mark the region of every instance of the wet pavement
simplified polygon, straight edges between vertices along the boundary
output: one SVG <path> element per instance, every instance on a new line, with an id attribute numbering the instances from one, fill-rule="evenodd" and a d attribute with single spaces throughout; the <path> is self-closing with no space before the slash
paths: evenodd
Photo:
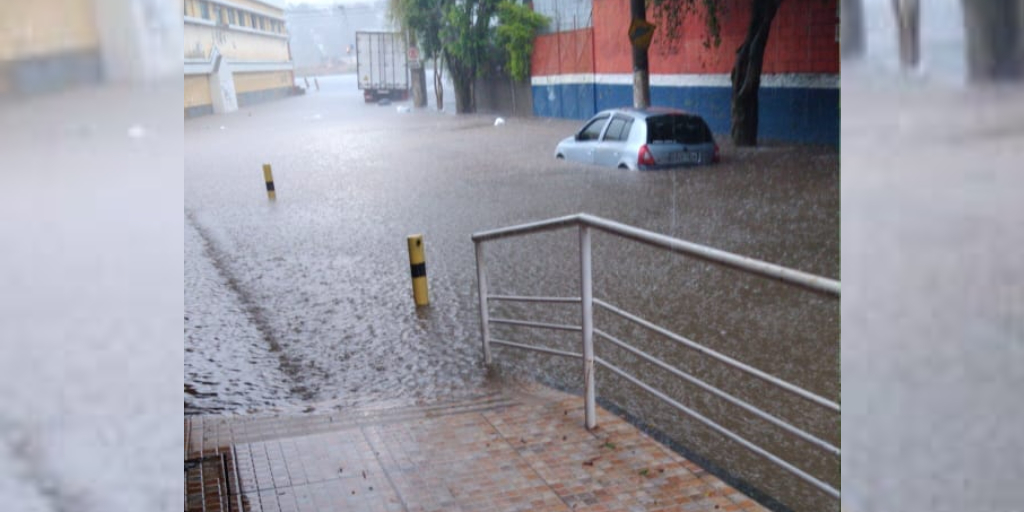
<path id="1" fill-rule="evenodd" d="M 584 430 L 582 401 L 577 397 L 535 386 L 433 407 L 292 416 L 211 417 L 195 416 L 186 419 L 186 460 L 192 461 L 186 486 L 186 512 L 359 510 L 364 511 L 576 511 L 603 512 L 633 510 L 666 511 L 765 511 L 763 507 L 607 411 L 599 409 L 597 429 Z"/>
<path id="2" fill-rule="evenodd" d="M 507 350 L 497 351 L 498 368 L 490 376 L 481 363 L 472 232 L 582 212 L 833 278 L 839 277 L 839 164 L 835 148 L 770 146 L 739 151 L 724 142 L 721 166 L 669 172 L 634 173 L 554 161 L 553 144 L 579 127 L 573 120 L 511 119 L 499 128 L 489 116 L 451 116 L 364 104 L 352 77 L 320 77 L 321 92 L 185 123 L 186 318 L 185 401 L 188 412 L 304 411 L 385 404 L 398 406 L 471 396 L 500 376 L 525 376 L 565 389 L 578 389 L 581 380 L 577 365 Z M 839 395 L 838 302 L 800 294 L 631 243 L 595 235 L 595 295 L 835 401 Z M 823 510 L 835 504 L 788 477 L 779 477 L 752 457 L 608 374 L 598 376 L 599 394 L 744 479 L 802 510 Z M 561 231 L 488 246 L 493 293 L 577 296 L 575 233 Z M 625 326 L 606 324 L 610 330 L 740 396 L 766 401 L 767 408 L 837 444 L 840 420 L 763 391 L 750 380 L 666 346 L 664 340 Z M 736 419 L 733 426 L 795 459 L 827 481 L 839 484 L 838 459 L 823 458 L 751 421 Z M 412 303 L 405 236 L 424 233 L 432 306 L 417 310 Z M 495 315 L 578 323 L 576 310 L 509 305 L 495 308 Z M 521 330 L 500 333 L 504 338 L 572 349 L 575 338 Z M 266 201 L 261 165 L 273 164 L 277 201 Z M 650 378 L 672 394 L 683 395 L 690 389 L 655 373 Z M 700 399 L 696 406 L 712 415 L 731 416 L 727 405 Z M 619 354 L 627 369 L 636 363 Z"/>

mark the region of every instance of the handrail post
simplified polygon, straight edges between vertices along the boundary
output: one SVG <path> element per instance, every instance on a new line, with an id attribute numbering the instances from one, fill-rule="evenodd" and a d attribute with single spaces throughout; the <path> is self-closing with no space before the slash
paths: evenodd
<path id="1" fill-rule="evenodd" d="M 580 273 L 582 324 L 585 400 L 585 423 L 588 430 L 596 427 L 595 375 L 593 337 L 593 301 L 591 247 L 591 231 L 588 225 L 581 223 L 579 232 L 580 242 Z"/>
<path id="2" fill-rule="evenodd" d="M 484 359 L 485 364 L 490 365 L 492 361 L 490 346 L 489 321 L 489 317 L 487 299 L 487 290 L 486 271 L 484 257 L 484 250 L 482 242 L 475 242 L 475 251 L 477 271 L 479 302 L 480 300 L 480 312 L 481 330 Z"/>

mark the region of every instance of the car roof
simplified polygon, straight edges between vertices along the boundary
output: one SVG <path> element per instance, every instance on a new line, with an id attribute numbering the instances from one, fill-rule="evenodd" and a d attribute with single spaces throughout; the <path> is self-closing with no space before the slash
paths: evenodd
<path id="1" fill-rule="evenodd" d="M 637 118 L 646 118 L 659 115 L 674 114 L 701 117 L 697 114 L 687 111 L 679 109 L 667 107 L 650 107 L 643 109 L 638 109 L 630 107 L 621 107 L 623 108 L 610 109 L 599 112 L 598 115 L 620 113 L 627 114 Z"/>

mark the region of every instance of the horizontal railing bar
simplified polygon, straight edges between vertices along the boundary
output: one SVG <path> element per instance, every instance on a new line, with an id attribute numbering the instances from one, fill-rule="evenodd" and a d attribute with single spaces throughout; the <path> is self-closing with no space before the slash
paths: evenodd
<path id="1" fill-rule="evenodd" d="M 707 383 L 691 375 L 676 368 L 653 356 L 628 344 L 609 334 L 595 328 L 594 332 L 609 342 L 614 344 L 692 384 L 749 412 L 804 440 L 836 455 L 841 457 L 841 449 L 766 412 Z"/>
<path id="2" fill-rule="evenodd" d="M 707 355 L 721 362 L 752 375 L 762 380 L 807 400 L 836 412 L 841 412 L 840 405 L 834 402 L 803 389 L 751 366 L 734 359 L 665 329 L 650 322 L 600 300 L 595 298 L 594 303 L 611 312 L 697 351 Z"/>
<path id="3" fill-rule="evenodd" d="M 578 297 L 537 297 L 521 296 L 499 295 L 488 295 L 486 299 L 496 301 L 521 302 L 550 303 L 578 303 L 582 300 Z"/>
<path id="4" fill-rule="evenodd" d="M 578 332 L 583 329 L 579 326 L 574 326 L 570 325 L 535 322 L 509 319 L 499 318 L 490 318 L 489 323 L 505 324 L 512 325 L 550 329 L 559 330 L 574 331 Z"/>
<path id="5" fill-rule="evenodd" d="M 471 238 L 476 243 L 501 238 L 559 229 L 581 224 L 639 242 L 698 258 L 702 260 L 807 289 L 837 297 L 841 297 L 841 283 L 838 281 L 702 245 L 667 236 L 595 216 L 581 213 L 542 221 L 475 233 Z"/>
<path id="6" fill-rule="evenodd" d="M 587 214 L 579 214 L 580 222 L 606 232 L 658 247 L 743 271 L 784 282 L 793 285 L 839 297 L 841 290 L 841 282 L 744 256 L 648 231 L 624 224 Z"/>
<path id="7" fill-rule="evenodd" d="M 840 498 L 840 493 L 837 489 L 796 467 L 784 460 L 729 430 L 710 419 L 689 408 L 639 380 L 633 376 L 610 364 L 599 357 L 595 357 L 595 362 L 624 378 L 680 411 L 696 419 L 721 434 L 775 464 L 836 499 Z"/>
<path id="8" fill-rule="evenodd" d="M 500 238 L 560 229 L 577 225 L 579 221 L 579 214 L 551 219 L 509 227 L 474 233 L 470 238 L 477 243 Z"/>
<path id="9" fill-rule="evenodd" d="M 582 355 L 577 353 L 569 352 L 548 348 L 531 346 L 503 340 L 499 340 L 492 338 L 490 341 L 491 344 L 496 344 L 526 350 L 544 353 L 554 355 L 573 358 L 582 358 Z"/>

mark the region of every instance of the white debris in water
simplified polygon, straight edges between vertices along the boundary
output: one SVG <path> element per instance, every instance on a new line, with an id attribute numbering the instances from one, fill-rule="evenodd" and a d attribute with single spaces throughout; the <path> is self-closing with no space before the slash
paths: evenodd
<path id="1" fill-rule="evenodd" d="M 133 139 L 140 139 L 146 136 L 146 132 L 145 128 L 137 124 L 130 127 L 127 132 L 128 136 Z"/>
<path id="2" fill-rule="evenodd" d="M 400 106 L 396 107 L 397 112 L 400 113 L 409 113 L 410 111 L 410 107 L 405 105 Z"/>
<path id="3" fill-rule="evenodd" d="M 223 125 L 221 125 L 220 128 L 220 130 L 226 130 L 226 127 Z"/>
<path id="4" fill-rule="evenodd" d="M 505 124 L 505 120 L 503 118 L 499 117 L 495 120 L 494 125 L 495 126 L 502 126 Z"/>

